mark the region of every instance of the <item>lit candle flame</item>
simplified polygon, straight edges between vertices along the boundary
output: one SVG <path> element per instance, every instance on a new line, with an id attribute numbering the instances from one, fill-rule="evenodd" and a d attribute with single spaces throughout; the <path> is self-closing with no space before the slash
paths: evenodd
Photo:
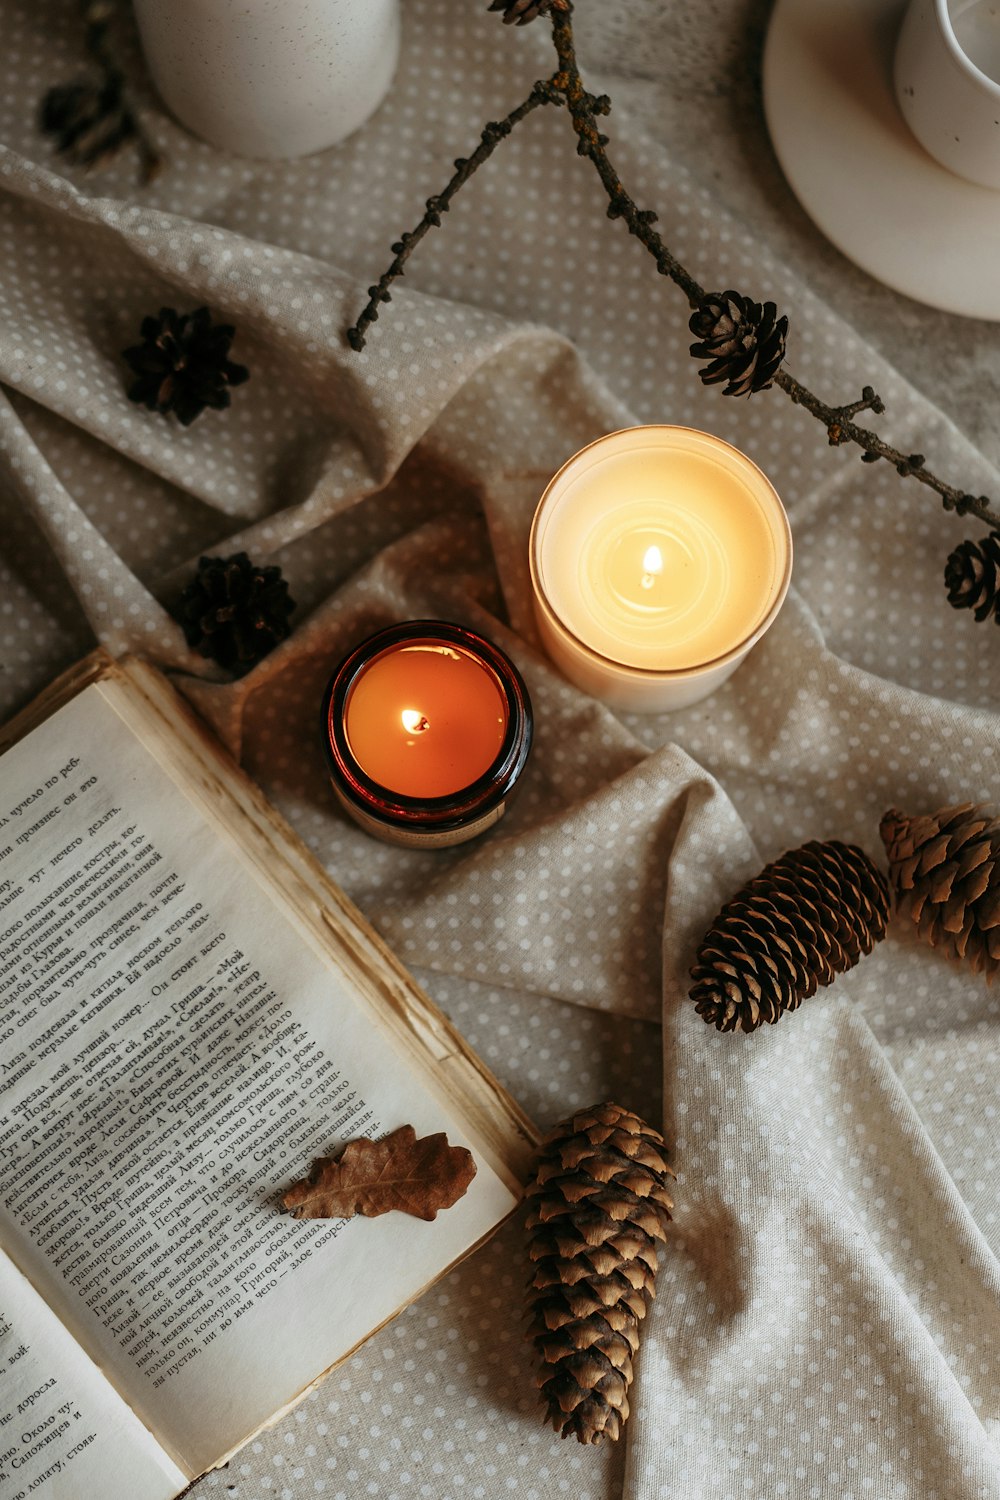
<path id="1" fill-rule="evenodd" d="M 401 713 L 401 720 L 405 731 L 409 734 L 423 733 L 429 727 L 429 720 L 418 711 L 411 709 L 404 709 Z"/>
<path id="2" fill-rule="evenodd" d="M 663 572 L 663 560 L 661 551 L 656 545 L 652 545 L 647 548 L 643 558 L 643 570 L 641 585 L 644 589 L 652 589 Z"/>

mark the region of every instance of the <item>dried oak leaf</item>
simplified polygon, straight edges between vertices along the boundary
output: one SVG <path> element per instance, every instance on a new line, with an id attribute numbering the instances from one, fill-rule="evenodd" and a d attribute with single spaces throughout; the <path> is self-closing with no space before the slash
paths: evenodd
<path id="1" fill-rule="evenodd" d="M 379 1141 L 361 1138 L 349 1143 L 339 1155 L 316 1159 L 307 1177 L 294 1183 L 282 1196 L 282 1206 L 297 1219 L 371 1217 L 395 1210 L 429 1221 L 434 1219 L 438 1210 L 448 1208 L 464 1195 L 476 1173 L 476 1165 L 469 1149 L 449 1145 L 444 1132 L 417 1139 L 414 1128 L 406 1124 Z"/>

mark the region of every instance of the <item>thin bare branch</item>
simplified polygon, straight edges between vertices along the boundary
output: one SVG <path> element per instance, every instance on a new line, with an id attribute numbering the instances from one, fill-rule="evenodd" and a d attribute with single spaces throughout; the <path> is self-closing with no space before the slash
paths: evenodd
<path id="1" fill-rule="evenodd" d="M 456 161 L 456 171 L 443 192 L 427 201 L 427 211 L 417 227 L 392 246 L 395 258 L 376 286 L 369 289 L 369 301 L 355 325 L 346 334 L 353 349 L 364 348 L 366 330 L 378 316 L 379 304 L 390 300 L 389 287 L 402 272 L 407 259 L 429 228 L 439 225 L 454 196 L 512 129 L 539 105 L 557 103 L 567 108 L 577 139 L 577 152 L 591 161 L 608 198 L 608 217 L 621 220 L 652 257 L 658 270 L 682 291 L 692 309 L 698 308 L 709 294 L 677 259 L 654 227 L 657 217 L 653 210 L 639 208 L 623 183 L 607 151 L 608 139 L 598 124 L 611 112 L 611 98 L 587 91 L 577 63 L 572 22 L 572 0 L 549 0 L 549 4 L 509 13 L 506 19 L 548 13 L 559 69 L 547 80 L 536 82 L 528 98 L 501 121 L 486 126 L 476 151 L 469 158 Z M 773 376 L 773 384 L 792 401 L 825 425 L 831 446 L 857 445 L 863 462 L 889 461 L 901 476 L 912 478 L 938 494 L 945 509 L 960 515 L 973 514 L 992 527 L 1000 528 L 1000 512 L 988 495 L 975 496 L 944 481 L 927 468 L 923 454 L 902 452 L 853 420 L 861 411 L 884 412 L 884 403 L 868 385 L 859 400 L 836 406 L 827 404 L 782 367 Z"/>
<path id="2" fill-rule="evenodd" d="M 449 210 L 453 197 L 518 123 L 539 106 L 559 101 L 560 96 L 550 80 L 538 80 L 528 97 L 500 121 L 487 123 L 482 131 L 479 144 L 469 157 L 455 159 L 455 172 L 441 193 L 427 200 L 425 213 L 414 229 L 404 234 L 392 247 L 394 259 L 377 284 L 369 288 L 369 301 L 355 323 L 347 332 L 348 343 L 356 352 L 364 349 L 366 331 L 378 317 L 380 304 L 391 300 L 390 287 L 397 278 L 403 275 L 406 261 L 431 227 L 440 227 L 442 214 Z"/>

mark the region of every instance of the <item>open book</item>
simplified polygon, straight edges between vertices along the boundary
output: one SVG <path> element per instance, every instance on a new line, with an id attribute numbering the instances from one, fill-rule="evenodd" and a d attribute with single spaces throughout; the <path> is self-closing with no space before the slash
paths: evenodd
<path id="1" fill-rule="evenodd" d="M 515 1205 L 531 1144 L 531 1124 L 155 669 L 98 653 L 70 672 L 0 735 L 0 1286 L 0 1500 L 100 1496 L 102 1500 L 168 1500 L 203 1470 L 218 1464 L 493 1230 Z M 401 1215 L 301 1223 L 277 1211 L 279 1193 L 317 1157 L 360 1135 L 377 1136 L 405 1123 L 471 1149 L 478 1171 L 465 1197 L 430 1223 Z"/>

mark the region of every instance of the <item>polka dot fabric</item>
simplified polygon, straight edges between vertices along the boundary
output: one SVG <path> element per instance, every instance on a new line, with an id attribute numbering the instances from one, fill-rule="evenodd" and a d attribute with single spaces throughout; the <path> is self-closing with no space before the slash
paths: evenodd
<path id="1" fill-rule="evenodd" d="M 125 31 L 126 62 L 145 122 L 170 166 L 143 190 L 126 156 L 101 177 L 62 168 L 34 127 L 39 96 L 79 70 L 81 36 L 64 0 L 7 0 L 0 71 L 0 709 L 11 712 L 93 642 L 148 654 L 166 669 L 541 1126 L 608 1094 L 664 1123 L 678 1173 L 676 1223 L 644 1341 L 627 1443 L 607 1452 L 559 1442 L 540 1424 L 520 1315 L 525 1266 L 518 1225 L 506 1228 L 193 1493 L 242 1500 L 501 1500 L 743 1500 L 993 1500 L 1000 1495 L 997 1088 L 1000 1000 L 898 927 L 860 966 L 763 1035 L 719 1037 L 692 1012 L 685 978 L 700 936 L 722 903 L 767 860 L 810 837 L 849 839 L 879 858 L 878 817 L 891 802 L 913 811 L 996 794 L 1000 663 L 984 628 L 946 607 L 942 560 L 962 533 L 914 486 L 827 445 L 821 428 L 774 393 L 738 403 L 702 389 L 687 354 L 686 306 L 606 211 L 562 113 L 542 110 L 516 132 L 420 248 L 359 356 L 343 340 L 396 239 L 478 136 L 552 66 L 546 25 L 506 29 L 475 0 L 404 0 L 404 50 L 394 90 L 368 126 L 339 148 L 293 163 L 242 161 L 192 139 L 167 116 L 145 79 L 134 36 Z M 735 441 L 771 476 L 788 505 L 797 549 L 792 594 L 768 637 L 713 699 L 668 717 L 618 716 L 565 683 L 540 651 L 531 612 L 525 545 L 533 509 L 550 474 L 584 442 L 634 421 L 687 422 Z M 521 792 L 503 822 L 480 842 L 432 854 L 378 845 L 345 819 L 329 793 L 316 740 L 317 706 L 334 663 L 362 634 L 395 620 L 434 614 L 474 626 L 510 651 L 532 691 L 538 735 Z M 869 380 L 888 402 L 891 438 L 975 490 L 1000 488 L 986 461 L 686 170 L 679 117 L 696 92 L 690 77 L 672 73 L 670 152 L 628 118 L 652 118 L 658 54 L 713 68 L 724 7 L 711 0 L 702 19 L 638 0 L 579 5 L 582 47 L 614 59 L 640 24 L 649 50 L 609 123 L 616 163 L 640 204 L 657 207 L 664 236 L 704 283 L 772 297 L 790 314 L 789 367 L 832 400 L 848 400 Z M 238 684 L 188 652 L 168 610 L 201 554 L 241 549 L 283 568 L 298 604 L 292 636 Z M 121 355 L 148 312 L 205 304 L 238 329 L 232 355 L 253 371 L 226 413 L 207 413 L 187 431 L 128 403 Z"/>

